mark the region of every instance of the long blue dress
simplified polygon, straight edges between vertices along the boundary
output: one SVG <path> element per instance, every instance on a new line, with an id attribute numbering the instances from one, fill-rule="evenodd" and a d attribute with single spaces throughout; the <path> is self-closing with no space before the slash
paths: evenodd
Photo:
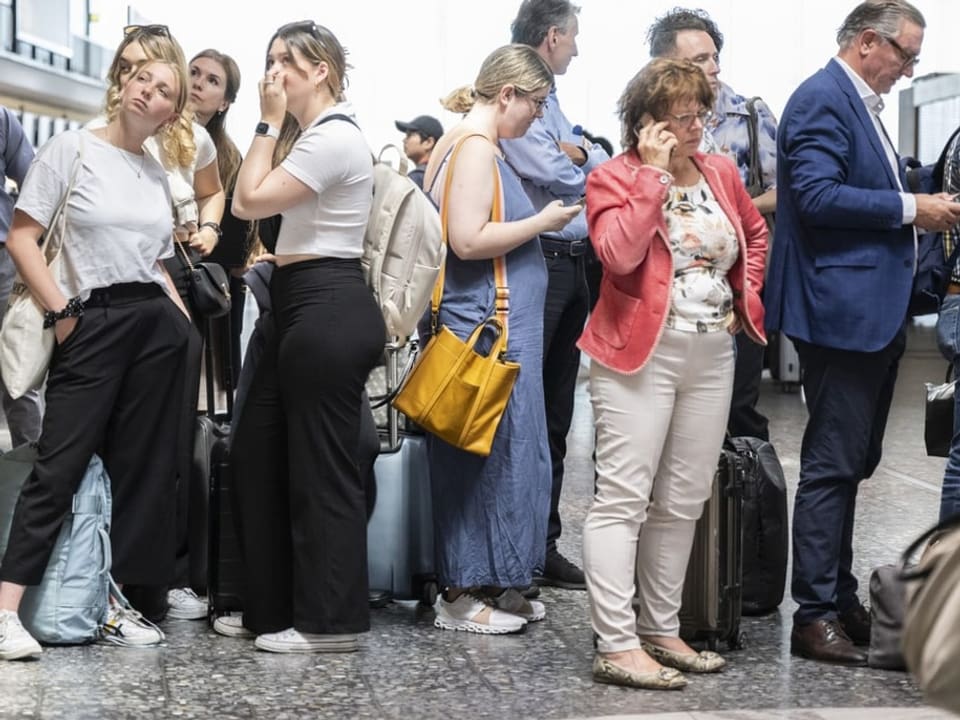
<path id="1" fill-rule="evenodd" d="M 483 585 L 514 587 L 529 585 L 535 567 L 543 566 L 551 488 L 551 471 L 542 382 L 543 309 L 548 277 L 538 236 L 506 254 L 507 278 L 510 291 L 509 329 L 507 358 L 522 366 L 494 440 L 491 454 L 486 458 L 462 451 L 429 434 L 427 440 L 432 490 L 437 572 L 441 586 L 468 587 Z M 494 276 L 492 260 L 461 260 L 449 249 L 446 262 L 446 276 L 439 321 L 464 340 L 480 322 L 494 313 Z M 504 221 L 518 220 L 534 215 L 534 210 L 513 170 L 498 157 L 504 201 Z"/>

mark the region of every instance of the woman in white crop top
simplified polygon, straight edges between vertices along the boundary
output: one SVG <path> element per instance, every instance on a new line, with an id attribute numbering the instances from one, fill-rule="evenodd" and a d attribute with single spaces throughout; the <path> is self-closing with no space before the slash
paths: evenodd
<path id="1" fill-rule="evenodd" d="M 112 484 L 112 574 L 119 584 L 166 584 L 173 570 L 173 517 L 176 486 L 175 460 L 169 448 L 176 444 L 177 404 L 168 401 L 181 395 L 189 320 L 161 260 L 172 254 L 170 201 L 164 170 L 143 148 L 144 141 L 161 127 L 177 122 L 186 103 L 186 69 L 182 66 L 152 61 L 139 68 L 122 92 L 105 128 L 67 131 L 54 137 L 41 149 L 23 184 L 6 246 L 34 298 L 47 310 L 45 321 L 54 327 L 57 342 L 46 385 L 46 411 L 34 470 L 21 491 L 0 576 L 0 660 L 40 654 L 40 647 L 20 624 L 17 612 L 26 586 L 40 584 L 58 531 L 93 453 L 100 453 Z M 135 614 L 112 603 L 100 636 L 118 645 L 159 644 L 164 635 Z M 75 176 L 74 187 L 67 198 L 64 256 L 59 273 L 49 269 L 36 243 Z"/>
<path id="2" fill-rule="evenodd" d="M 357 464 L 362 393 L 367 376 L 383 352 L 386 335 L 382 317 L 360 269 L 363 237 L 372 199 L 372 157 L 359 129 L 342 115 L 353 115 L 343 96 L 347 63 L 344 50 L 331 31 L 308 20 L 283 26 L 270 38 L 265 75 L 260 81 L 261 123 L 238 174 L 232 210 L 240 218 L 255 219 L 282 214 L 271 285 L 273 327 L 266 331 L 266 347 L 235 428 L 231 462 L 246 576 L 244 617 L 219 619 L 214 628 L 225 634 L 256 634 L 258 648 L 276 652 L 350 651 L 357 648 L 357 634 L 368 629 L 365 494 Z M 272 159 L 279 128 L 288 112 L 303 130 L 284 160 L 274 169 Z"/>

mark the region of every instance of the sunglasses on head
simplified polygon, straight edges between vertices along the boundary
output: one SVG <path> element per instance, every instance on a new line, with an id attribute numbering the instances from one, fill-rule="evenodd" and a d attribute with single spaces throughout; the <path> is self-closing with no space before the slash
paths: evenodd
<path id="1" fill-rule="evenodd" d="M 285 35 L 294 32 L 304 32 L 308 33 L 318 40 L 321 40 L 320 30 L 316 23 L 312 21 L 306 20 L 286 24 L 280 27 L 277 32 L 278 35 Z"/>
<path id="2" fill-rule="evenodd" d="M 168 26 L 157 24 L 141 25 L 134 24 L 123 27 L 124 36 L 128 36 L 134 33 L 139 33 L 171 38 Z"/>

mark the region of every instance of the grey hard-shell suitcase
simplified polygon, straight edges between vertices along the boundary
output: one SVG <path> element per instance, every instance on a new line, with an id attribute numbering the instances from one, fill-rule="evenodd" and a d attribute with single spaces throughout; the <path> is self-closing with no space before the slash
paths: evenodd
<path id="1" fill-rule="evenodd" d="M 378 428 L 381 441 L 380 453 L 374 465 L 376 502 L 368 523 L 368 574 L 370 591 L 385 591 L 392 599 L 417 600 L 433 606 L 438 590 L 434 569 L 434 541 L 431 490 L 425 436 L 405 429 L 407 420 L 387 403 L 400 383 L 400 361 L 407 362 L 410 355 L 410 348 L 387 345 L 385 355 L 385 393 L 374 398 L 375 390 L 371 391 L 371 400 L 375 408 L 380 400 L 386 409 Z"/>
<path id="2" fill-rule="evenodd" d="M 771 374 L 774 379 L 780 383 L 781 390 L 785 392 L 792 392 L 796 391 L 801 381 L 801 372 L 799 355 L 793 342 L 782 333 L 772 333 L 768 338 L 767 350 Z"/>
<path id="3" fill-rule="evenodd" d="M 721 454 L 711 496 L 698 523 L 684 584 L 680 614 L 680 635 L 688 641 L 705 640 L 710 649 L 715 649 L 721 640 L 731 649 L 742 647 L 740 624 L 742 597 L 742 531 L 743 493 L 747 474 L 758 472 L 757 455 L 750 449 L 736 450 L 725 446 Z"/>

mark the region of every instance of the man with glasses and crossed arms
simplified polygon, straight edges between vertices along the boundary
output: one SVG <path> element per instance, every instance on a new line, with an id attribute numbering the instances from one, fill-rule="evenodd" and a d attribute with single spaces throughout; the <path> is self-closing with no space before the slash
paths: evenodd
<path id="1" fill-rule="evenodd" d="M 567 435 L 572 417 L 580 354 L 576 342 L 583 329 L 589 305 L 585 266 L 588 243 L 585 212 L 581 213 L 560 231 L 540 238 L 549 274 L 548 288 L 544 311 L 543 380 L 553 477 L 545 565 L 537 580 L 539 584 L 584 591 L 585 581 L 582 570 L 559 552 L 556 545 L 562 530 L 559 509 Z M 506 160 L 521 178 L 524 189 L 537 211 L 557 198 L 567 204 L 582 202 L 587 175 L 595 166 L 610 158 L 600 146 L 588 142 L 574 132 L 573 127 L 561 110 L 554 87 L 542 108 L 542 117 L 537 118 L 523 137 L 499 142 Z M 512 42 L 532 46 L 556 75 L 564 75 L 572 58 L 578 54 L 576 42 L 579 8 L 566 0 L 524 0 L 512 25 Z"/>
<path id="2" fill-rule="evenodd" d="M 776 120 L 766 104 L 758 100 L 755 105 L 756 125 L 756 140 L 751 138 L 748 99 L 717 78 L 720 72 L 719 55 L 723 47 L 723 36 L 716 24 L 705 11 L 677 7 L 657 19 L 647 32 L 651 56 L 691 61 L 702 69 L 716 95 L 712 116 L 706 121 L 700 149 L 704 152 L 724 154 L 734 161 L 745 185 L 749 186 L 752 142 L 756 142 L 762 177 L 762 192 L 753 198 L 754 206 L 763 215 L 773 213 L 776 203 Z M 736 335 L 737 349 L 735 374 L 728 429 L 732 436 L 748 436 L 769 440 L 768 419 L 757 410 L 763 366 L 764 347 L 751 341 L 745 332 Z"/>
<path id="3" fill-rule="evenodd" d="M 908 194 L 894 145 L 881 124 L 882 98 L 902 76 L 911 77 L 921 49 L 925 24 L 922 14 L 905 0 L 875 0 L 859 4 L 845 19 L 837 35 L 839 53 L 825 67 L 803 82 L 788 101 L 778 131 L 777 221 L 765 297 L 768 329 L 784 332 L 798 347 L 809 414 L 801 448 L 799 482 L 794 506 L 792 594 L 798 606 L 793 618 L 791 653 L 808 659 L 850 665 L 864 665 L 870 636 L 870 618 L 857 596 L 858 582 L 852 571 L 852 542 L 858 484 L 876 469 L 900 359 L 906 344 L 906 321 L 916 262 L 915 227 L 943 231 L 960 220 L 960 206 L 947 195 Z"/>

